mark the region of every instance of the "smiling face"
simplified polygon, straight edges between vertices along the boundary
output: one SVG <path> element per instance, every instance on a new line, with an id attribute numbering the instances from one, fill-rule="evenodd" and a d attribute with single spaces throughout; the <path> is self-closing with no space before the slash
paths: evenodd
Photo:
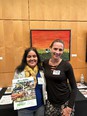
<path id="1" fill-rule="evenodd" d="M 38 61 L 38 58 L 36 53 L 32 50 L 28 52 L 26 59 L 27 63 L 29 67 L 33 68 L 37 65 Z"/>
<path id="2" fill-rule="evenodd" d="M 64 47 L 63 43 L 59 42 L 54 42 L 51 48 L 50 49 L 52 56 L 53 59 L 59 59 L 63 53 L 64 49 Z"/>

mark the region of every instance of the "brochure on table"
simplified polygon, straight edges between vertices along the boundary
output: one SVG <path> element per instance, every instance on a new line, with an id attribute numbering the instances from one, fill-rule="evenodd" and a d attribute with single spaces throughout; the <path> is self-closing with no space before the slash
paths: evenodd
<path id="1" fill-rule="evenodd" d="M 11 95 L 3 95 L 0 100 L 0 105 L 3 105 L 12 104 L 12 102 Z"/>
<path id="2" fill-rule="evenodd" d="M 79 90 L 83 95 L 83 96 L 87 98 L 87 86 L 83 83 L 77 83 L 77 87 Z"/>
<path id="3" fill-rule="evenodd" d="M 22 94 L 22 96 L 18 98 L 14 101 L 14 110 L 25 108 L 35 106 L 37 105 L 36 98 L 35 90 L 34 83 L 34 78 L 32 77 L 28 77 L 28 78 L 14 79 L 13 78 L 12 85 L 12 89 L 13 89 L 12 93 Z"/>
<path id="4" fill-rule="evenodd" d="M 84 96 L 85 97 L 87 98 L 87 89 L 83 89 L 79 90 Z"/>
<path id="5" fill-rule="evenodd" d="M 11 86 L 7 87 L 7 88 L 4 94 L 11 94 L 12 92 L 12 87 Z"/>
<path id="6" fill-rule="evenodd" d="M 80 89 L 87 88 L 87 86 L 83 83 L 84 84 L 80 83 L 77 83 L 77 88 Z"/>

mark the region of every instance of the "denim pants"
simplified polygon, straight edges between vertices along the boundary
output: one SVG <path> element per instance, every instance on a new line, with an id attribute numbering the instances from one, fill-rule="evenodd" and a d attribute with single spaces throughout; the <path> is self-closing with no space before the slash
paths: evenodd
<path id="1" fill-rule="evenodd" d="M 44 105 L 40 107 L 35 110 L 31 110 L 25 109 L 18 110 L 18 116 L 44 116 Z"/>

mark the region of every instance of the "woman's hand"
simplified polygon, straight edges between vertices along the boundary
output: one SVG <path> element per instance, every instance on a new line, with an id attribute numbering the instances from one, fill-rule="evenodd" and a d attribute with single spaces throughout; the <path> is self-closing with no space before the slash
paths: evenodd
<path id="1" fill-rule="evenodd" d="M 22 92 L 18 93 L 14 93 L 11 95 L 11 99 L 13 100 L 17 100 L 15 99 L 20 98 L 24 96 L 24 93 Z"/>
<path id="2" fill-rule="evenodd" d="M 63 109 L 62 112 L 62 116 L 70 116 L 71 112 L 72 112 L 72 108 L 68 107 L 67 107 Z"/>

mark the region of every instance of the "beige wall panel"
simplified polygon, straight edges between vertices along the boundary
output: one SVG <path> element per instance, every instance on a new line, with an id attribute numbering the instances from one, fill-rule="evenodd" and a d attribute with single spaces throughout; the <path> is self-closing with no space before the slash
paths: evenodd
<path id="1" fill-rule="evenodd" d="M 28 0 L 0 0 L 0 19 L 28 19 Z"/>
<path id="2" fill-rule="evenodd" d="M 15 44 L 14 42 L 16 48 L 17 47 L 22 47 L 20 46 L 24 47 L 28 47 L 29 45 L 29 22 L 27 21 L 13 21 L 14 25 L 14 40 Z"/>
<path id="3" fill-rule="evenodd" d="M 0 36 L 1 39 L 0 40 L 2 44 L 0 44 L 0 56 L 4 57 L 2 58 L 4 59 L 0 61 L 0 65 L 1 69 L 0 72 L 10 72 L 14 71 L 14 69 L 20 62 L 25 48 L 29 47 L 29 22 L 27 21 L 20 21 L 4 20 L 6 21 L 2 21 L 0 31 L 1 29 Z M 3 27 L 2 25 L 3 22 Z M 4 33 L 1 33 L 2 32 Z"/>
<path id="4" fill-rule="evenodd" d="M 4 33 L 3 32 L 4 36 L 5 45 L 3 46 L 8 47 L 13 47 L 14 45 L 14 34 L 13 25 L 13 21 L 8 21 L 4 20 L 3 23 L 3 27 Z"/>
<path id="5" fill-rule="evenodd" d="M 83 68 L 87 67 L 86 58 L 86 46 L 87 42 L 86 44 L 87 36 L 87 22 L 82 22 L 84 23 L 80 22 L 82 23 L 79 22 L 77 28 L 77 52 L 78 58 L 77 56 L 78 59 L 77 60 L 78 62 L 77 63 L 79 69 L 80 67 Z"/>
<path id="6" fill-rule="evenodd" d="M 1 60 L 0 61 L 0 72 L 4 72 L 5 68 L 5 47 L 0 47 L 0 57 L 4 58 Z"/>
<path id="7" fill-rule="evenodd" d="M 87 68 L 85 68 L 85 73 L 84 71 L 85 75 L 85 82 L 87 82 Z"/>
<path id="8" fill-rule="evenodd" d="M 4 68 L 3 72 L 12 72 L 14 69 L 14 65 L 15 61 L 14 57 L 15 59 L 14 55 L 15 57 L 14 51 L 14 47 L 6 47 L 5 50 L 5 70 Z"/>
<path id="9" fill-rule="evenodd" d="M 81 74 L 84 74 L 84 79 L 86 83 L 87 81 L 87 68 L 80 68 L 82 69 L 77 68 L 79 69 L 74 69 L 74 71 L 75 77 L 77 82 L 81 82 L 80 81 Z"/>
<path id="10" fill-rule="evenodd" d="M 84 13 L 85 14 L 87 14 L 87 0 L 53 0 L 55 1 L 51 0 L 29 0 L 29 5 L 30 5 L 29 9 L 30 13 L 30 20 L 86 20 L 87 18 L 87 16 L 85 15 L 84 17 Z"/>
<path id="11" fill-rule="evenodd" d="M 2 47 L 4 47 L 5 43 L 4 36 L 4 30 L 3 21 L 0 21 L 0 47 L 4 46 Z"/>
<path id="12" fill-rule="evenodd" d="M 0 0 L 0 19 L 2 16 L 2 1 Z"/>
<path id="13" fill-rule="evenodd" d="M 12 85 L 13 73 L 0 73 L 0 87 L 7 87 Z"/>

